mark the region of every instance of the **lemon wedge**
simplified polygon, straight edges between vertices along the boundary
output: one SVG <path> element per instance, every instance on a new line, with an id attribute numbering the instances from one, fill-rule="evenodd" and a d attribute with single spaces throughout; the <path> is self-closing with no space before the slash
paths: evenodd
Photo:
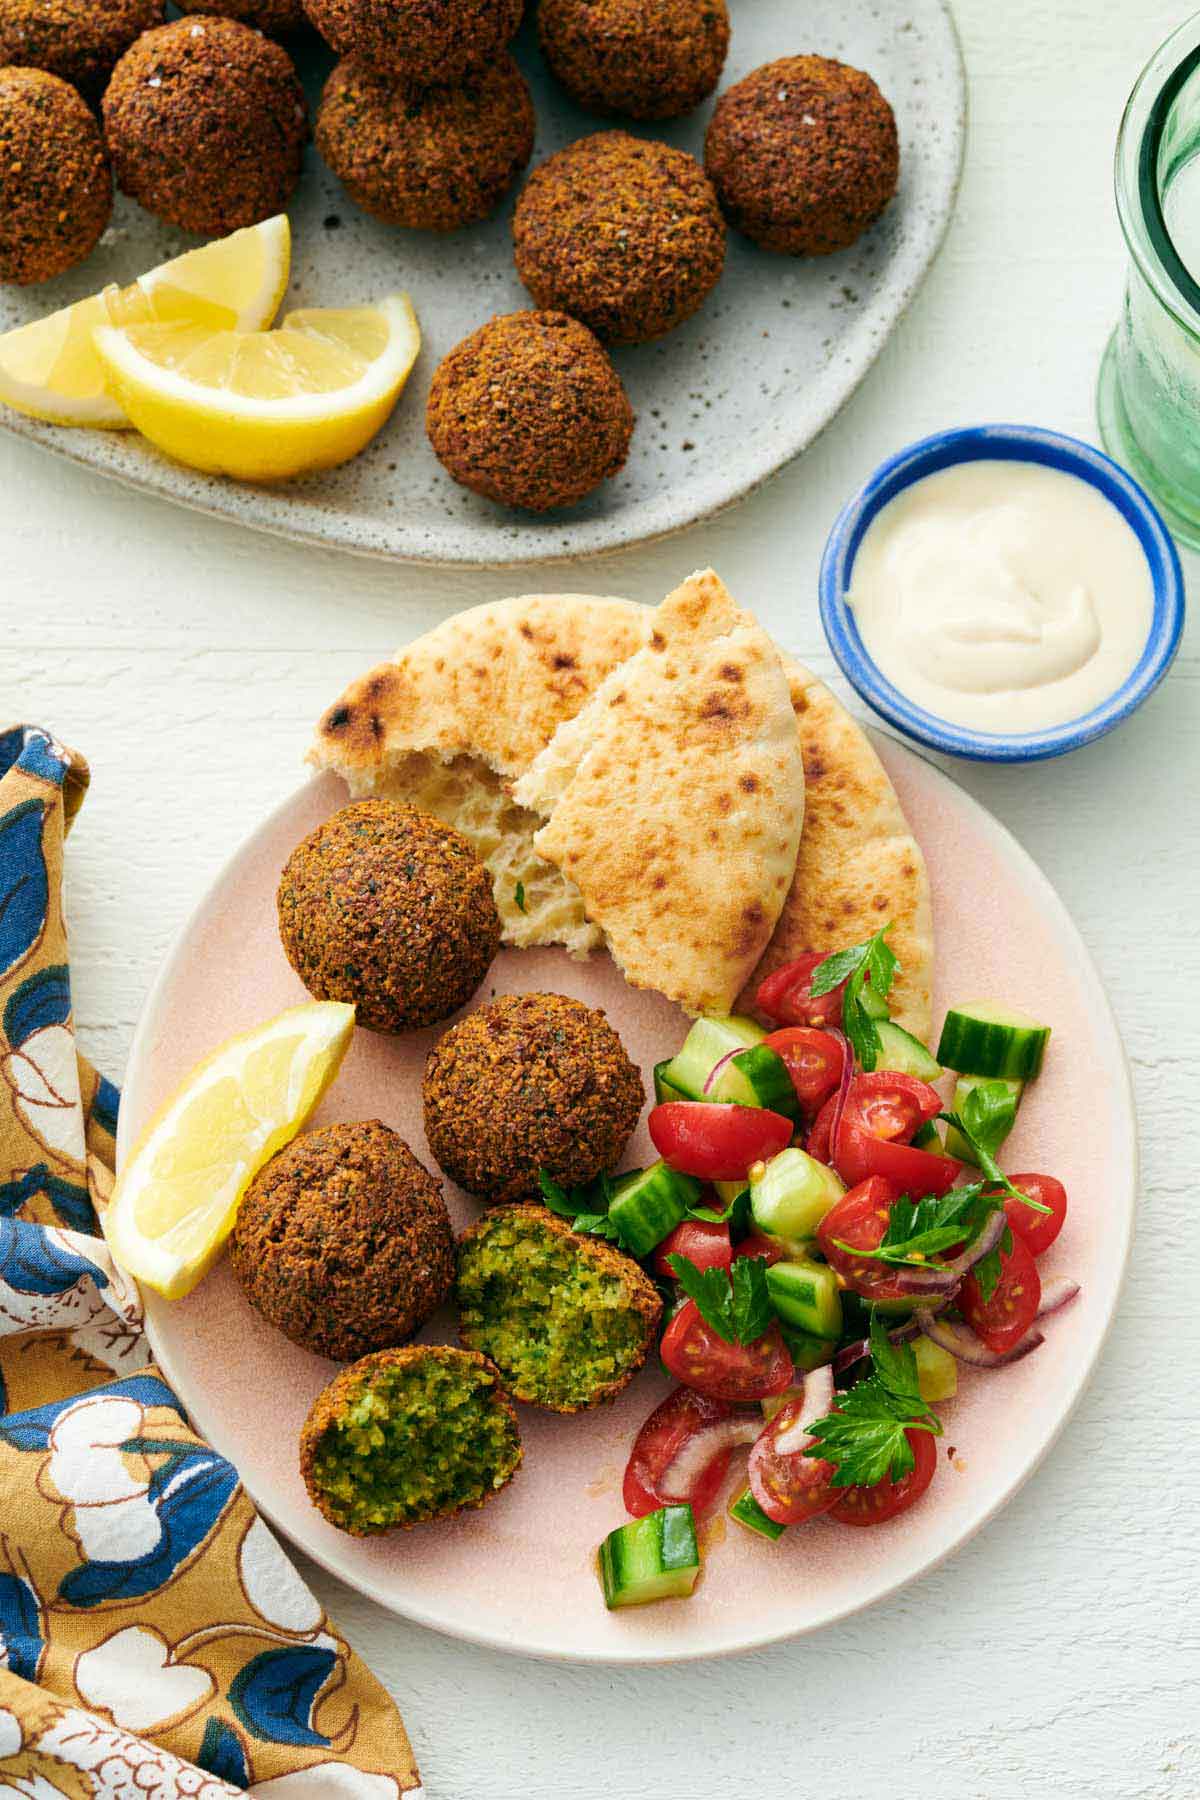
<path id="1" fill-rule="evenodd" d="M 280 329 L 264 333 L 217 330 L 182 322 L 138 324 L 97 329 L 94 339 L 115 393 L 137 429 L 169 455 L 195 468 L 254 481 L 276 480 L 338 465 L 357 454 L 389 417 L 421 345 L 419 328 L 408 296 L 397 293 L 368 308 L 293 311 Z"/>
<path id="2" fill-rule="evenodd" d="M 232 1229 L 242 1194 L 257 1171 L 303 1127 L 337 1073 L 354 1030 L 354 1007 L 345 1004 L 315 1001 L 286 1011 L 268 1022 L 227 1041 L 195 1067 L 142 1134 L 119 1177 L 102 1225 L 114 1258 L 127 1271 L 169 1299 L 188 1294 L 212 1264 Z"/>
<path id="3" fill-rule="evenodd" d="M 114 285 L 71 306 L 0 336 L 0 398 L 18 411 L 53 423 L 110 428 L 128 427 L 128 417 L 108 389 L 106 371 L 93 346 L 96 327 L 183 320 L 210 329 L 264 330 L 273 322 L 289 282 L 291 250 L 288 217 L 280 215 L 166 262 L 124 289 Z"/>

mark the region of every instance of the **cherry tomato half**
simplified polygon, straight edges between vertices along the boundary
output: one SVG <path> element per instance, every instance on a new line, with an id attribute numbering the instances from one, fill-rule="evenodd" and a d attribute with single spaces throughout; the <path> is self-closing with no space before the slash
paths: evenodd
<path id="1" fill-rule="evenodd" d="M 989 1350 L 1002 1354 L 1012 1349 L 1023 1339 L 1037 1315 L 1041 1302 L 1041 1282 L 1031 1253 L 1024 1239 L 1014 1231 L 1011 1252 L 1000 1252 L 1001 1274 L 989 1300 L 984 1301 L 974 1272 L 966 1277 L 960 1290 L 956 1303 L 963 1316 Z"/>
<path id="2" fill-rule="evenodd" d="M 635 1440 L 624 1475 L 623 1499 L 626 1510 L 636 1519 L 668 1503 L 689 1500 L 698 1514 L 714 1504 L 727 1472 L 732 1449 L 723 1446 L 697 1469 L 687 1494 L 665 1492 L 661 1483 L 685 1446 L 700 1433 L 730 1418 L 733 1412 L 728 1403 L 679 1386 L 646 1419 Z"/>
<path id="3" fill-rule="evenodd" d="M 769 1160 L 790 1143 L 794 1127 L 790 1120 L 767 1109 L 723 1103 L 672 1101 L 657 1105 L 649 1114 L 648 1129 L 658 1154 L 675 1170 L 707 1181 L 742 1179 L 755 1162 Z"/>
<path id="4" fill-rule="evenodd" d="M 873 1177 L 882 1177 L 893 1183 L 898 1191 L 916 1197 L 946 1193 L 954 1184 L 963 1166 L 953 1158 L 874 1137 L 844 1118 L 838 1130 L 838 1142 L 831 1160 L 842 1180 L 852 1187 Z"/>
<path id="5" fill-rule="evenodd" d="M 733 1249 L 733 1259 L 745 1256 L 764 1259 L 770 1265 L 783 1260 L 785 1253 L 784 1248 L 775 1240 L 758 1231 L 751 1231 Z"/>
<path id="6" fill-rule="evenodd" d="M 920 1125 L 936 1117 L 943 1104 L 936 1088 L 911 1076 L 887 1070 L 857 1075 L 851 1082 L 843 1114 L 843 1121 L 860 1128 L 870 1135 L 884 1141 L 908 1144 Z"/>
<path id="7" fill-rule="evenodd" d="M 838 1496 L 832 1484 L 835 1467 L 823 1459 L 808 1457 L 803 1453 L 813 1438 L 795 1430 L 802 1415 L 804 1403 L 803 1395 L 782 1408 L 753 1444 L 748 1463 L 749 1485 L 756 1501 L 769 1518 L 782 1525 L 798 1524 L 829 1510 Z"/>
<path id="8" fill-rule="evenodd" d="M 748 1345 L 725 1342 L 706 1322 L 691 1299 L 672 1319 L 662 1339 L 659 1356 L 672 1377 L 702 1394 L 731 1402 L 754 1401 L 781 1393 L 791 1384 L 795 1370 L 777 1324 L 773 1322 L 764 1335 Z"/>
<path id="9" fill-rule="evenodd" d="M 888 1475 L 874 1487 L 856 1486 L 835 1490 L 836 1499 L 830 1511 L 830 1517 L 846 1525 L 869 1526 L 885 1522 L 908 1510 L 927 1490 L 936 1471 L 937 1453 L 935 1437 L 927 1431 L 911 1430 L 904 1433 L 914 1453 L 915 1463 L 913 1470 L 896 1482 Z"/>
<path id="10" fill-rule="evenodd" d="M 1011 1197 L 1006 1200 L 1004 1209 L 1013 1232 L 1022 1238 L 1027 1247 L 1035 1257 L 1040 1256 L 1057 1238 L 1063 1226 L 1067 1210 L 1067 1195 L 1064 1187 L 1056 1178 L 1035 1173 L 1023 1173 L 1009 1177 L 1014 1186 L 1034 1200 L 1050 1208 L 1050 1213 L 1039 1213 Z"/>
<path id="11" fill-rule="evenodd" d="M 825 1031 L 812 1027 L 787 1027 L 771 1033 L 764 1042 L 779 1054 L 786 1066 L 802 1110 L 811 1118 L 839 1085 L 844 1061 L 844 1051 L 841 1042 Z"/>
<path id="12" fill-rule="evenodd" d="M 686 1257 L 699 1269 L 730 1267 L 733 1254 L 728 1224 L 687 1220 L 676 1226 L 658 1246 L 654 1254 L 654 1271 L 665 1280 L 675 1279 L 675 1272 L 667 1260 L 672 1254 Z"/>
<path id="13" fill-rule="evenodd" d="M 778 1025 L 806 1026 L 838 1025 L 842 1021 L 843 983 L 825 995 L 814 998 L 810 991 L 813 974 L 825 957 L 825 953 L 807 953 L 777 969 L 758 986 L 755 999 L 758 1010 Z"/>
<path id="14" fill-rule="evenodd" d="M 912 1300 L 897 1277 L 896 1271 L 884 1263 L 853 1255 L 853 1249 L 872 1250 L 877 1248 L 886 1231 L 892 1207 L 900 1191 L 883 1177 L 874 1176 L 851 1188 L 827 1213 L 818 1227 L 817 1240 L 822 1254 L 836 1273 L 853 1291 L 873 1302 Z M 850 1252 L 840 1247 L 843 1243 L 852 1246 Z"/>

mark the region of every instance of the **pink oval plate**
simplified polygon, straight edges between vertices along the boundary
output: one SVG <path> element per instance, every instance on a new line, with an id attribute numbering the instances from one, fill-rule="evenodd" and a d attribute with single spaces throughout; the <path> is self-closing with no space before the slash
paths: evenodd
<path id="1" fill-rule="evenodd" d="M 878 745 L 930 863 L 938 937 L 935 1020 L 948 1002 L 995 995 L 1053 1024 L 1045 1074 L 1029 1091 L 1007 1153 L 1007 1167 L 1057 1173 L 1072 1199 L 1068 1224 L 1042 1269 L 1081 1280 L 1082 1298 L 1048 1321 L 1043 1348 L 999 1373 L 964 1373 L 958 1397 L 948 1405 L 937 1478 L 924 1503 L 891 1525 L 855 1532 L 825 1520 L 793 1530 L 773 1546 L 717 1515 L 707 1527 L 705 1569 L 693 1597 L 612 1614 L 604 1611 L 593 1562 L 597 1544 L 624 1516 L 619 1492 L 626 1455 L 640 1423 L 668 1389 L 657 1368 L 646 1370 L 614 1406 L 568 1419 L 520 1409 L 526 1462 L 513 1484 L 477 1514 L 365 1542 L 336 1532 L 309 1504 L 297 1468 L 297 1439 L 307 1408 L 335 1367 L 290 1345 L 250 1310 L 223 1264 L 183 1303 L 148 1297 L 148 1328 L 158 1361 L 202 1432 L 235 1463 L 261 1512 L 319 1563 L 398 1615 L 484 1645 L 538 1656 L 629 1663 L 676 1661 L 752 1648 L 814 1629 L 880 1599 L 932 1567 L 984 1524 L 1030 1474 L 1062 1428 L 1096 1359 L 1116 1305 L 1132 1233 L 1137 1140 L 1129 1076 L 1115 1023 L 1095 968 L 1060 900 L 1014 839 L 939 770 L 883 737 Z M 273 893 L 290 848 L 346 798 L 338 778 L 325 776 L 300 789 L 233 857 L 169 954 L 147 1004 L 133 1047 L 121 1116 L 121 1153 L 191 1065 L 222 1039 L 306 997 L 277 942 Z M 550 950 L 501 953 L 480 993 L 556 990 L 604 1007 L 644 1072 L 679 1043 L 687 1021 L 662 999 L 628 989 L 604 955 L 579 963 Z M 383 1118 L 431 1168 L 419 1107 L 421 1068 L 436 1031 L 389 1039 L 360 1030 L 318 1118 Z M 478 1214 L 477 1205 L 450 1187 L 447 1199 L 458 1228 Z M 629 1150 L 631 1166 L 653 1159 L 643 1124 Z M 454 1338 L 449 1310 L 422 1334 L 434 1341 Z"/>

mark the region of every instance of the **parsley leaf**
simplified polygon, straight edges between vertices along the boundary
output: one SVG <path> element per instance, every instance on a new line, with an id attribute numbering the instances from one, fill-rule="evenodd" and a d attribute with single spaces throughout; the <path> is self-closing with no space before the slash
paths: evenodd
<path id="1" fill-rule="evenodd" d="M 538 1170 L 538 1179 L 543 1201 L 549 1210 L 569 1220 L 574 1231 L 604 1238 L 626 1248 L 617 1227 L 609 1217 L 607 1211 L 613 1192 L 612 1177 L 603 1173 L 594 1181 L 582 1187 L 568 1190 L 556 1182 L 543 1170 Z"/>
<path id="2" fill-rule="evenodd" d="M 877 1311 L 872 1309 L 870 1339 L 873 1373 L 838 1397 L 838 1410 L 814 1422 L 809 1431 L 815 1440 L 803 1453 L 835 1464 L 834 1487 L 874 1486 L 889 1476 L 897 1482 L 914 1469 L 915 1459 L 905 1433 L 918 1428 L 940 1436 L 942 1424 L 921 1397 L 915 1356 L 909 1344 L 892 1344 Z"/>
<path id="3" fill-rule="evenodd" d="M 1051 1209 L 1022 1192 L 1004 1175 L 991 1151 L 978 1135 L 979 1126 L 986 1123 L 985 1104 L 972 1110 L 971 1104 L 980 1090 L 976 1089 L 969 1095 L 961 1113 L 942 1111 L 937 1117 L 956 1129 L 969 1145 L 977 1163 L 990 1184 L 998 1187 L 1008 1196 L 1017 1199 L 1036 1212 L 1049 1213 Z"/>
<path id="4" fill-rule="evenodd" d="M 749 1189 L 745 1188 L 734 1197 L 724 1209 L 702 1206 L 690 1207 L 686 1215 L 687 1219 L 716 1224 L 729 1224 L 735 1232 L 743 1232 L 749 1223 Z"/>
<path id="5" fill-rule="evenodd" d="M 929 1196 L 915 1202 L 904 1195 L 893 1205 L 884 1237 L 873 1251 L 839 1243 L 839 1247 L 859 1258 L 872 1259 L 899 1266 L 920 1263 L 957 1244 L 974 1239 L 998 1204 L 996 1197 L 987 1195 L 985 1182 L 950 1190 L 942 1196 Z"/>
<path id="6" fill-rule="evenodd" d="M 745 1345 L 760 1339 L 772 1323 L 773 1311 L 766 1282 L 766 1258 L 736 1257 L 731 1270 L 716 1268 L 701 1269 L 686 1256 L 672 1254 L 667 1260 L 686 1295 L 694 1301 L 700 1314 L 723 1341 Z"/>
<path id="7" fill-rule="evenodd" d="M 523 882 L 519 881 L 515 884 L 514 897 L 514 901 L 517 908 L 523 914 L 527 913 L 525 890 Z"/>
<path id="8" fill-rule="evenodd" d="M 860 1066 L 866 1072 L 874 1071 L 881 1048 L 874 1018 L 863 1002 L 863 989 L 868 981 L 876 1001 L 885 1001 L 900 963 L 886 941 L 886 933 L 892 928 L 890 922 L 872 937 L 860 944 L 834 953 L 817 966 L 810 981 L 810 992 L 814 998 L 823 996 L 844 982 L 842 1026 Z"/>

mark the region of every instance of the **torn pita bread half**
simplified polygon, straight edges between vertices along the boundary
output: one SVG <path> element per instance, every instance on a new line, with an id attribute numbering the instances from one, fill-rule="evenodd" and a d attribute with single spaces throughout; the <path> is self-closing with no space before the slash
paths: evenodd
<path id="1" fill-rule="evenodd" d="M 535 851 L 573 883 L 628 982 L 658 991 L 691 1012 L 726 1013 L 766 948 L 792 883 L 803 820 L 803 772 L 789 692 L 774 643 L 710 570 L 692 576 L 657 608 L 647 642 L 609 674 L 586 707 L 561 726 L 512 790 L 515 802 L 547 820 L 532 838 Z"/>

